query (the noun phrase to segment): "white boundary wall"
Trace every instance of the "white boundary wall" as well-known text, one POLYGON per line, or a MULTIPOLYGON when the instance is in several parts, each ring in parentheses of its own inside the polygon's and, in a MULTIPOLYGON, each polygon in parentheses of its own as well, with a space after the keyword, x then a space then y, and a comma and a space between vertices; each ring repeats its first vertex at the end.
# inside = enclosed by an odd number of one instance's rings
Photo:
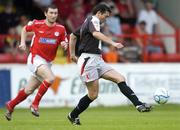
MULTIPOLYGON (((111 66, 120 72, 126 77, 128 84, 135 92, 142 101, 149 103, 155 103, 153 99, 153 94, 157 87, 164 87, 169 90, 170 94, 170 99, 168 103, 180 103, 180 64, 170 64, 160 63, 158 64, 111 64, 111 66)), ((77 65, 73 64, 69 64, 67 65, 54 65, 52 68, 56 76, 61 77, 62 80, 58 86, 57 93, 56 93, 50 88, 43 98, 39 106, 46 107, 58 107, 65 106, 70 107, 75 106, 78 102, 80 98, 86 94, 86 90, 79 79, 77 69, 77 65)), ((126 99, 122 93, 120 93, 118 87, 114 83, 104 80, 100 80, 100 93, 98 99, 93 102, 91 106, 113 106, 129 104, 131 103, 126 99)), ((14 98, 17 94, 20 88, 26 84, 28 79, 31 74, 28 69, 26 65, 21 65, 17 64, 11 65, 0 65, 0 70, 5 68, 11 70, 11 97, 14 98)), ((21 107, 29 107, 37 91, 30 96, 22 103, 17 106, 21 107)))

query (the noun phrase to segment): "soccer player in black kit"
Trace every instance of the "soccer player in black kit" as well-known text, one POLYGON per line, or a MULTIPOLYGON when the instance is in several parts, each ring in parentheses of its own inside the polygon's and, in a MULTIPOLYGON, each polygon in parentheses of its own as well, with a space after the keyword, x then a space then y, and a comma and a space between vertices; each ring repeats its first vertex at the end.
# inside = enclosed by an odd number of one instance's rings
POLYGON ((101 51, 101 41, 102 41, 107 44, 112 45, 118 49, 123 47, 122 43, 118 43, 113 41, 102 33, 100 31, 100 24, 104 22, 106 18, 110 15, 111 11, 107 4, 103 4, 105 3, 100 3, 93 8, 92 12, 92 16, 87 17, 87 18, 81 26, 80 28, 70 35, 70 56, 71 60, 77 63, 78 65, 81 81, 84 82, 87 88, 88 92, 88 94, 81 98, 77 106, 69 113, 67 118, 68 118, 71 123, 75 125, 81 125, 79 117, 79 114, 86 110, 91 102, 92 102, 98 97, 99 87, 99 78, 101 78, 115 82, 118 86, 120 90, 133 104, 139 112, 147 112, 151 111, 151 106, 145 103, 142 103, 138 98, 131 88, 127 86, 125 79, 121 74, 112 68, 107 64, 106 64, 102 58, 101 51), (76 57, 75 53, 76 43, 78 38, 80 43, 79 42, 78 52, 79 58, 76 57))

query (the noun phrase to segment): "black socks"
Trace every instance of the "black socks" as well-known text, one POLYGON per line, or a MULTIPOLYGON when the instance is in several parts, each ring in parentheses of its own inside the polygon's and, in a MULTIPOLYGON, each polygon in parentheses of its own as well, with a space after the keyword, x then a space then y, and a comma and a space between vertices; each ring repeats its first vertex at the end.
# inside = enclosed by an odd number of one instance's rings
POLYGON ((121 92, 134 104, 134 106, 140 105, 143 103, 141 102, 140 102, 138 98, 135 94, 130 87, 127 86, 126 82, 122 82, 118 83, 118 85, 120 89, 121 92))
POLYGON ((80 113, 81 113, 88 108, 89 104, 94 100, 92 100, 87 96, 89 95, 85 95, 85 96, 81 98, 78 104, 73 110, 71 113, 71 117, 73 118, 77 118, 80 113))
MULTIPOLYGON (((134 106, 140 105, 143 103, 141 102, 140 102, 138 98, 135 94, 130 87, 129 88, 125 82, 121 82, 119 83, 118 84, 118 85, 120 89, 121 92, 134 104, 134 106)), ((92 100, 87 96, 89 95, 85 95, 85 96, 81 98, 78 104, 73 110, 70 114, 71 117, 73 118, 77 118, 79 115, 81 113, 88 108, 89 104, 94 100, 92 100)))

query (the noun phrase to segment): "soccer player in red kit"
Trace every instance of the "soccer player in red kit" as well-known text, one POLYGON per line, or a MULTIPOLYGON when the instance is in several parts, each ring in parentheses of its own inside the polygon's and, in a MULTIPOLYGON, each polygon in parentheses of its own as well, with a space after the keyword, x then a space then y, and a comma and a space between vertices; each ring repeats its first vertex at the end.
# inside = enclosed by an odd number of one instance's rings
POLYGON ((32 73, 32 76, 31 76, 29 81, 25 87, 25 88, 21 89, 15 98, 6 103, 7 112, 6 112, 5 116, 7 120, 11 120, 12 116, 12 113, 16 105, 18 104, 27 98, 27 96, 33 93, 35 89, 39 87, 39 89, 35 97, 35 98, 30 107, 32 114, 38 117, 39 113, 38 109, 39 103, 42 97, 46 92, 53 82, 55 78, 55 77, 51 69, 51 61, 55 58, 58 47, 60 45, 65 49, 67 49, 68 44, 65 27, 57 23, 56 22, 58 15, 58 10, 56 6, 52 5, 51 5, 46 8, 46 9, 44 13, 47 19, 43 20, 37 20, 31 21, 25 26, 24 27, 21 34, 21 42, 19 46, 20 50, 26 50, 26 45, 25 43, 28 32, 33 32, 34 34, 31 45, 30 49, 30 53, 28 57, 27 63, 28 67, 32 73))

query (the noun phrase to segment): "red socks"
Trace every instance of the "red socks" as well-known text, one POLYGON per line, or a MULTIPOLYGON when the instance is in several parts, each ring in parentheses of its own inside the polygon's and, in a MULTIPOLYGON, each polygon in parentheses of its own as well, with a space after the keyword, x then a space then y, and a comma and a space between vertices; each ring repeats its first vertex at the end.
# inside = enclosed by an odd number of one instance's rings
POLYGON ((15 106, 27 98, 28 95, 24 92, 24 89, 23 89, 21 90, 20 90, 18 94, 14 99, 9 102, 8 103, 11 108, 14 109, 15 106))
MULTIPOLYGON (((42 97, 46 92, 50 86, 51 84, 52 83, 48 83, 48 82, 44 80, 41 84, 39 88, 38 93, 36 95, 35 99, 32 104, 36 106, 38 106, 40 101, 42 97)), ((23 88, 22 90, 20 90, 17 96, 12 100, 8 102, 8 105, 12 108, 10 109, 14 109, 15 106, 26 99, 28 95, 28 94, 25 93, 23 88)))
POLYGON ((35 98, 32 104, 32 105, 37 106, 38 106, 41 99, 48 89, 50 87, 51 83, 48 83, 48 82, 44 80, 41 84, 39 88, 38 93, 37 93, 35 98))

